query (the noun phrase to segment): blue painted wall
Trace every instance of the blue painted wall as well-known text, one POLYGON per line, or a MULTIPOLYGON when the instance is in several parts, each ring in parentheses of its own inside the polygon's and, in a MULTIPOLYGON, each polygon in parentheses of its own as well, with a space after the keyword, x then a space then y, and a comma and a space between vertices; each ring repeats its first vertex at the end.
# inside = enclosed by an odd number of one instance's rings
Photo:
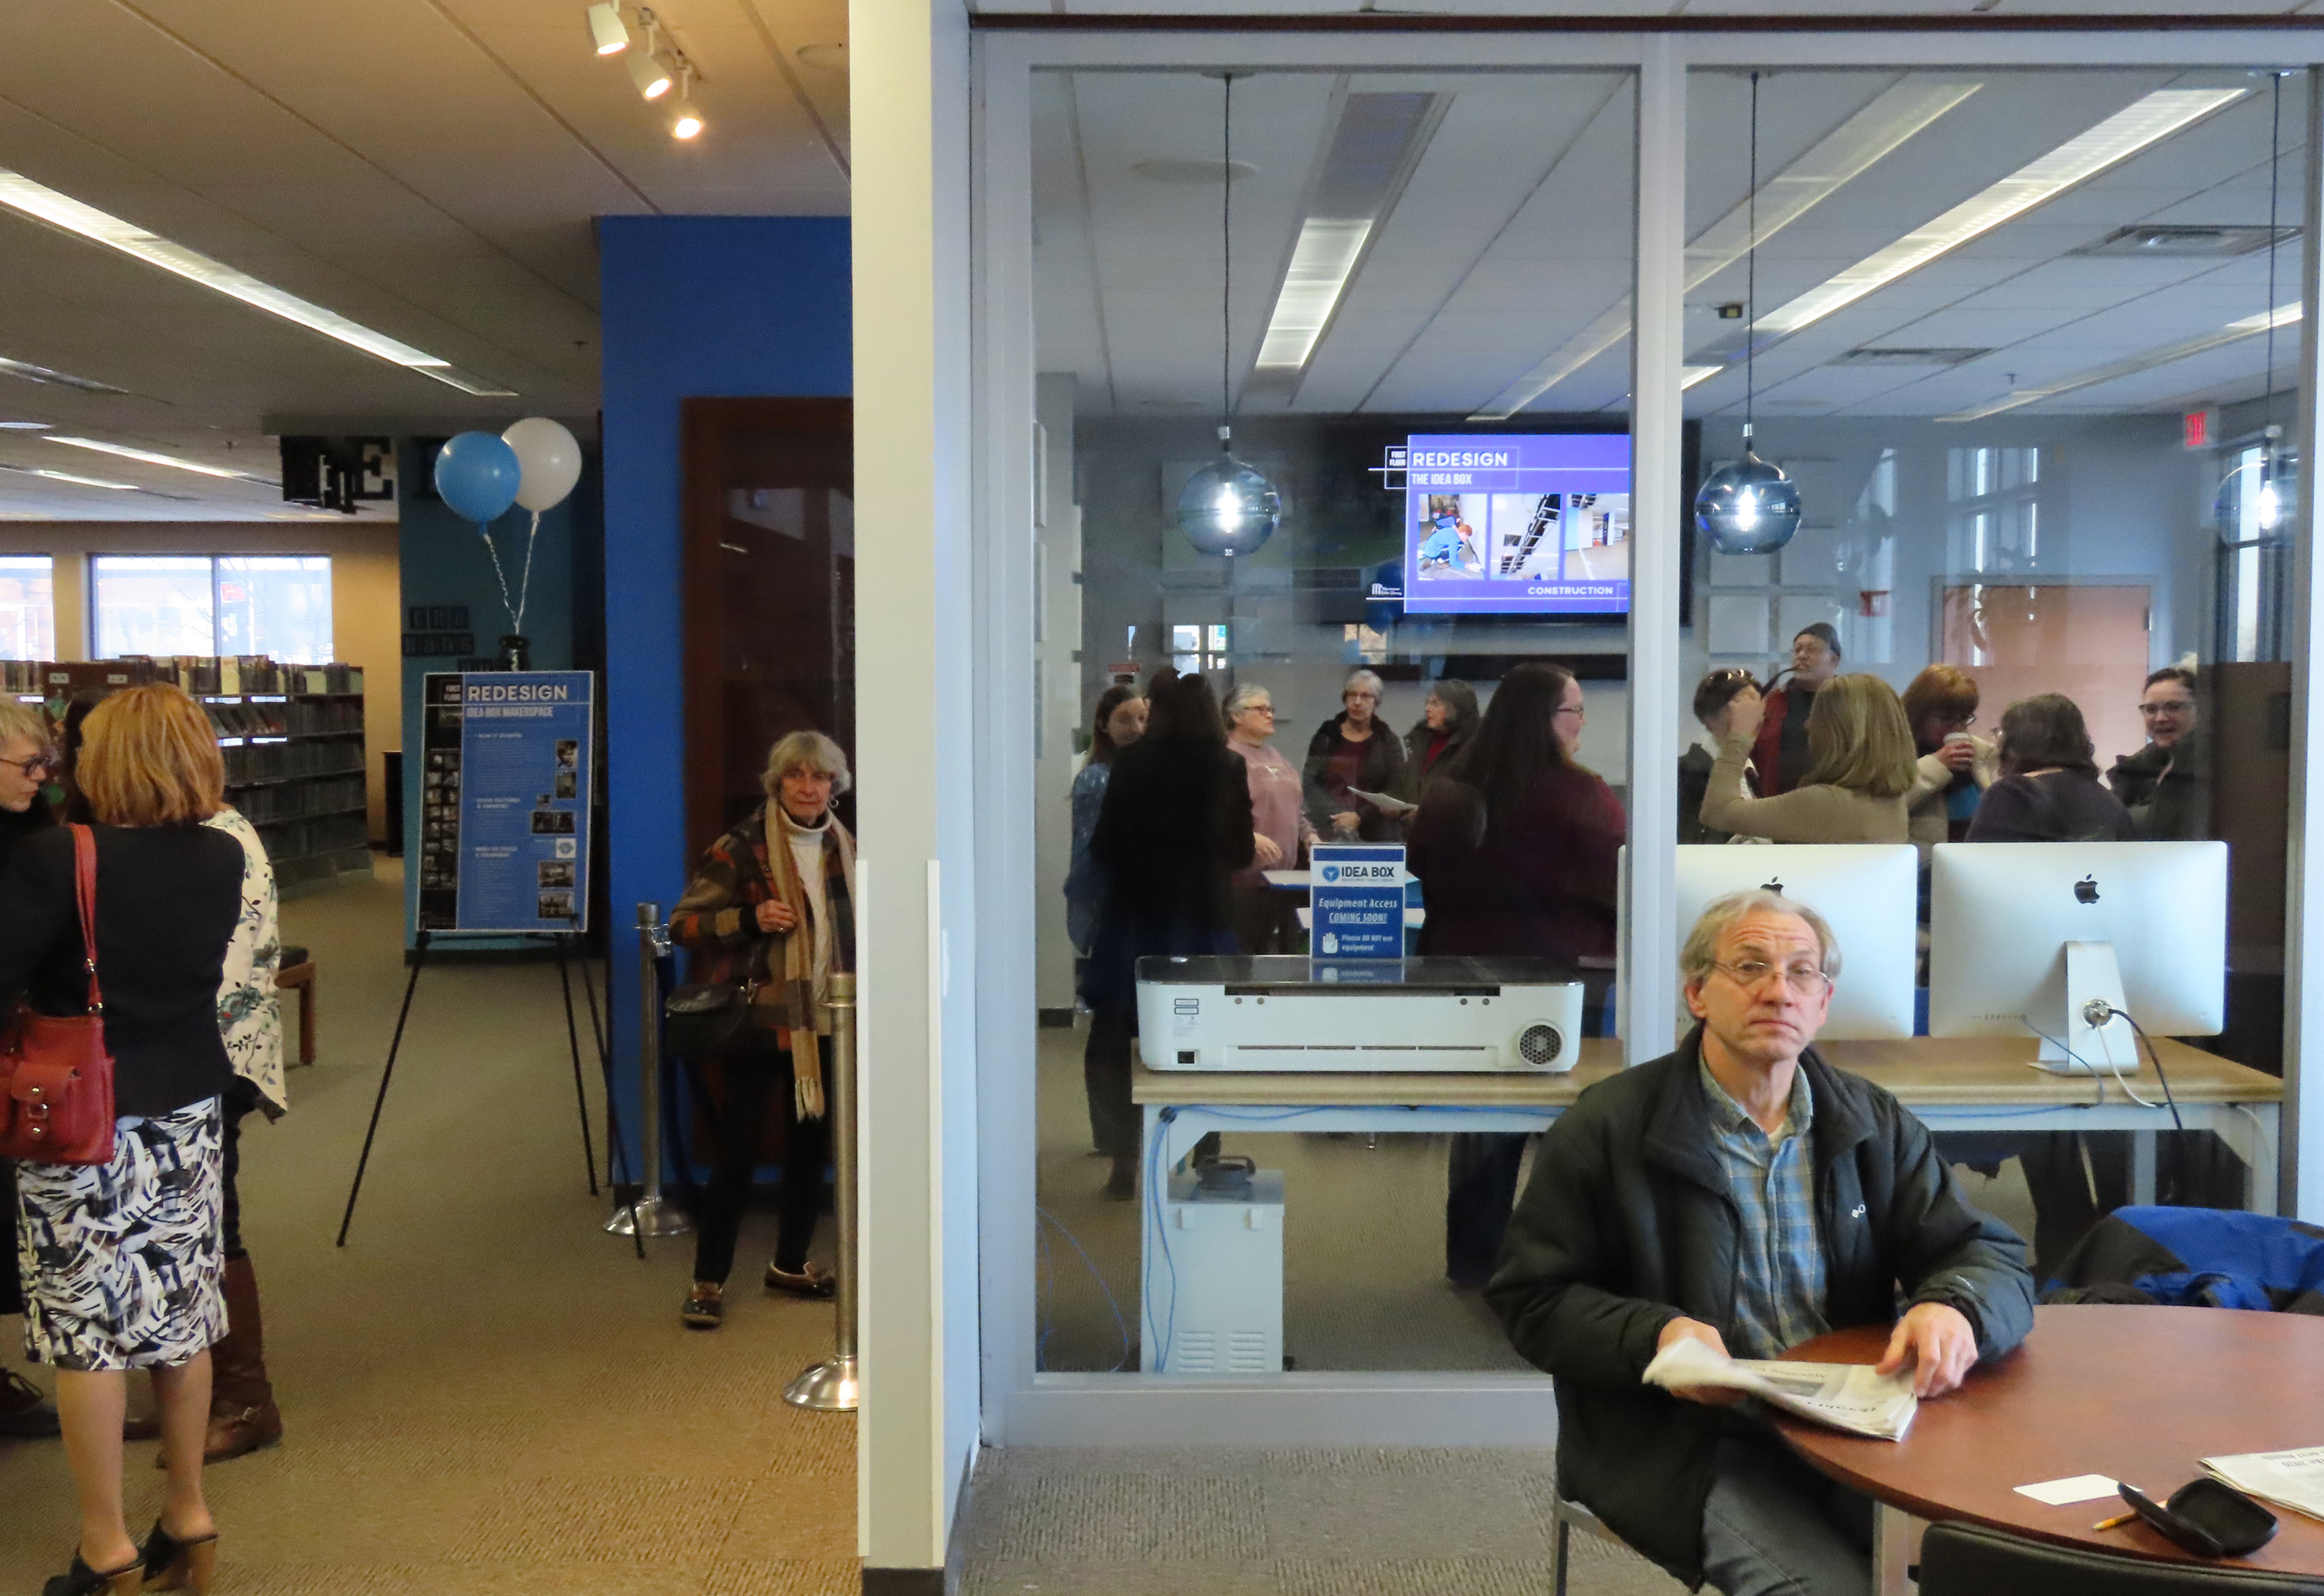
MULTIPOLYGON (((407 632, 414 608, 466 606, 479 660, 495 656, 498 638, 512 629, 490 555, 475 524, 462 520, 430 490, 406 492, 400 505, 400 574, 407 632)), ((586 470, 584 483, 566 502, 542 514, 524 613, 533 667, 539 669, 575 669, 575 581, 576 544, 584 554, 595 540, 595 498, 586 470)), ((408 758, 404 766, 405 946, 414 946, 422 775, 419 761, 408 758)), ((402 660, 402 748, 418 751, 425 674, 494 667, 466 664, 461 657, 404 657, 402 660)), ((521 584, 530 519, 529 512, 512 510, 491 528, 513 595, 521 584)), ((410 484, 431 484, 436 447, 399 438, 398 454, 410 484)), ((460 946, 479 948, 518 946, 513 939, 465 938, 460 946)))
POLYGON ((598 220, 604 407, 608 776, 612 852, 609 935, 615 1070, 624 1135, 634 1137, 640 997, 635 904, 673 904, 687 880, 682 796, 683 706, 680 650, 680 401, 691 397, 844 397, 852 393, 850 233, 845 218, 621 217, 598 220))

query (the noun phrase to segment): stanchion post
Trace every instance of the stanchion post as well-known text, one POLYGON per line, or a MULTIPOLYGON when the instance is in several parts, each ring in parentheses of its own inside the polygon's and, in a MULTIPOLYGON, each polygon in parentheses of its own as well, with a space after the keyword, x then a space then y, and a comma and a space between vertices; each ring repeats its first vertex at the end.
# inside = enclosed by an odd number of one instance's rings
POLYGON ((689 1233, 694 1226, 683 1211, 662 1195, 661 1173, 659 1019, 660 999, 657 961, 670 949, 659 903, 641 902, 636 907, 640 947, 640 1077, 641 1092, 642 1193, 635 1204, 622 1204, 604 1227, 608 1233, 668 1237, 689 1233))
POLYGON ((856 1411, 860 1397, 857 1333, 859 1274, 856 1149, 856 978, 852 973, 834 973, 829 979, 829 1005, 833 1039, 833 1060, 830 1102, 835 1186, 837 1260, 834 1356, 806 1370, 785 1387, 784 1398, 792 1405, 825 1411, 856 1411))

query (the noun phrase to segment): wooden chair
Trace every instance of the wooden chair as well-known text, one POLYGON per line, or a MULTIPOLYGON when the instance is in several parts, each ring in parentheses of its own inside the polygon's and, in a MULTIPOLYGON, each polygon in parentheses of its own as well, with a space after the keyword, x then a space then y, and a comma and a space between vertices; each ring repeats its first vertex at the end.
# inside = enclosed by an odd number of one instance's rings
POLYGON ((287 993, 295 990, 299 995, 299 1044, 297 1066, 310 1066, 314 1064, 316 1024, 315 998, 316 966, 307 947, 285 945, 281 949, 276 982, 278 992, 287 993))

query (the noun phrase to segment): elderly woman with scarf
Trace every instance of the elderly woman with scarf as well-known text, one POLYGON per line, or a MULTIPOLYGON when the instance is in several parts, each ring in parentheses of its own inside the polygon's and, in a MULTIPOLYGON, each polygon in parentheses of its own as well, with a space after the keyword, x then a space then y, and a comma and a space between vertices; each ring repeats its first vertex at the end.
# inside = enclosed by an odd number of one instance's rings
POLYGON ((752 982, 745 1019, 736 1038, 717 1055, 724 1088, 716 1117, 716 1158, 699 1223, 694 1284, 681 1311, 685 1324, 714 1330, 723 1320, 723 1288, 731 1268, 771 1098, 781 1104, 784 1132, 776 1250, 763 1277, 767 1289, 808 1298, 828 1298, 836 1288, 830 1272, 807 1259, 817 1217, 830 1137, 825 1107, 831 1047, 827 1001, 830 974, 853 971, 854 844, 829 806, 850 785, 845 756, 835 742, 816 731, 788 733, 771 748, 762 780, 769 801, 710 846, 669 920, 672 940, 691 951, 696 982, 752 982))

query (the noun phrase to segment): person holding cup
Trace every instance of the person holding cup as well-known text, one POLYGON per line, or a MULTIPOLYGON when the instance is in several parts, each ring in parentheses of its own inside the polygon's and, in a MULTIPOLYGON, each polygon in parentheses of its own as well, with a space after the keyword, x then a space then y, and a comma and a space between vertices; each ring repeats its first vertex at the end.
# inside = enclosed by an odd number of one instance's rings
POLYGON ((1956 666, 1940 663, 1927 667, 1915 676, 1902 696, 1905 716, 1914 738, 1916 759, 1914 785, 1907 795, 1910 837, 1919 849, 1925 870, 1934 844, 1965 840, 1982 796, 1999 776, 1999 754, 1995 743, 1972 733, 1980 700, 1977 681, 1956 666))

